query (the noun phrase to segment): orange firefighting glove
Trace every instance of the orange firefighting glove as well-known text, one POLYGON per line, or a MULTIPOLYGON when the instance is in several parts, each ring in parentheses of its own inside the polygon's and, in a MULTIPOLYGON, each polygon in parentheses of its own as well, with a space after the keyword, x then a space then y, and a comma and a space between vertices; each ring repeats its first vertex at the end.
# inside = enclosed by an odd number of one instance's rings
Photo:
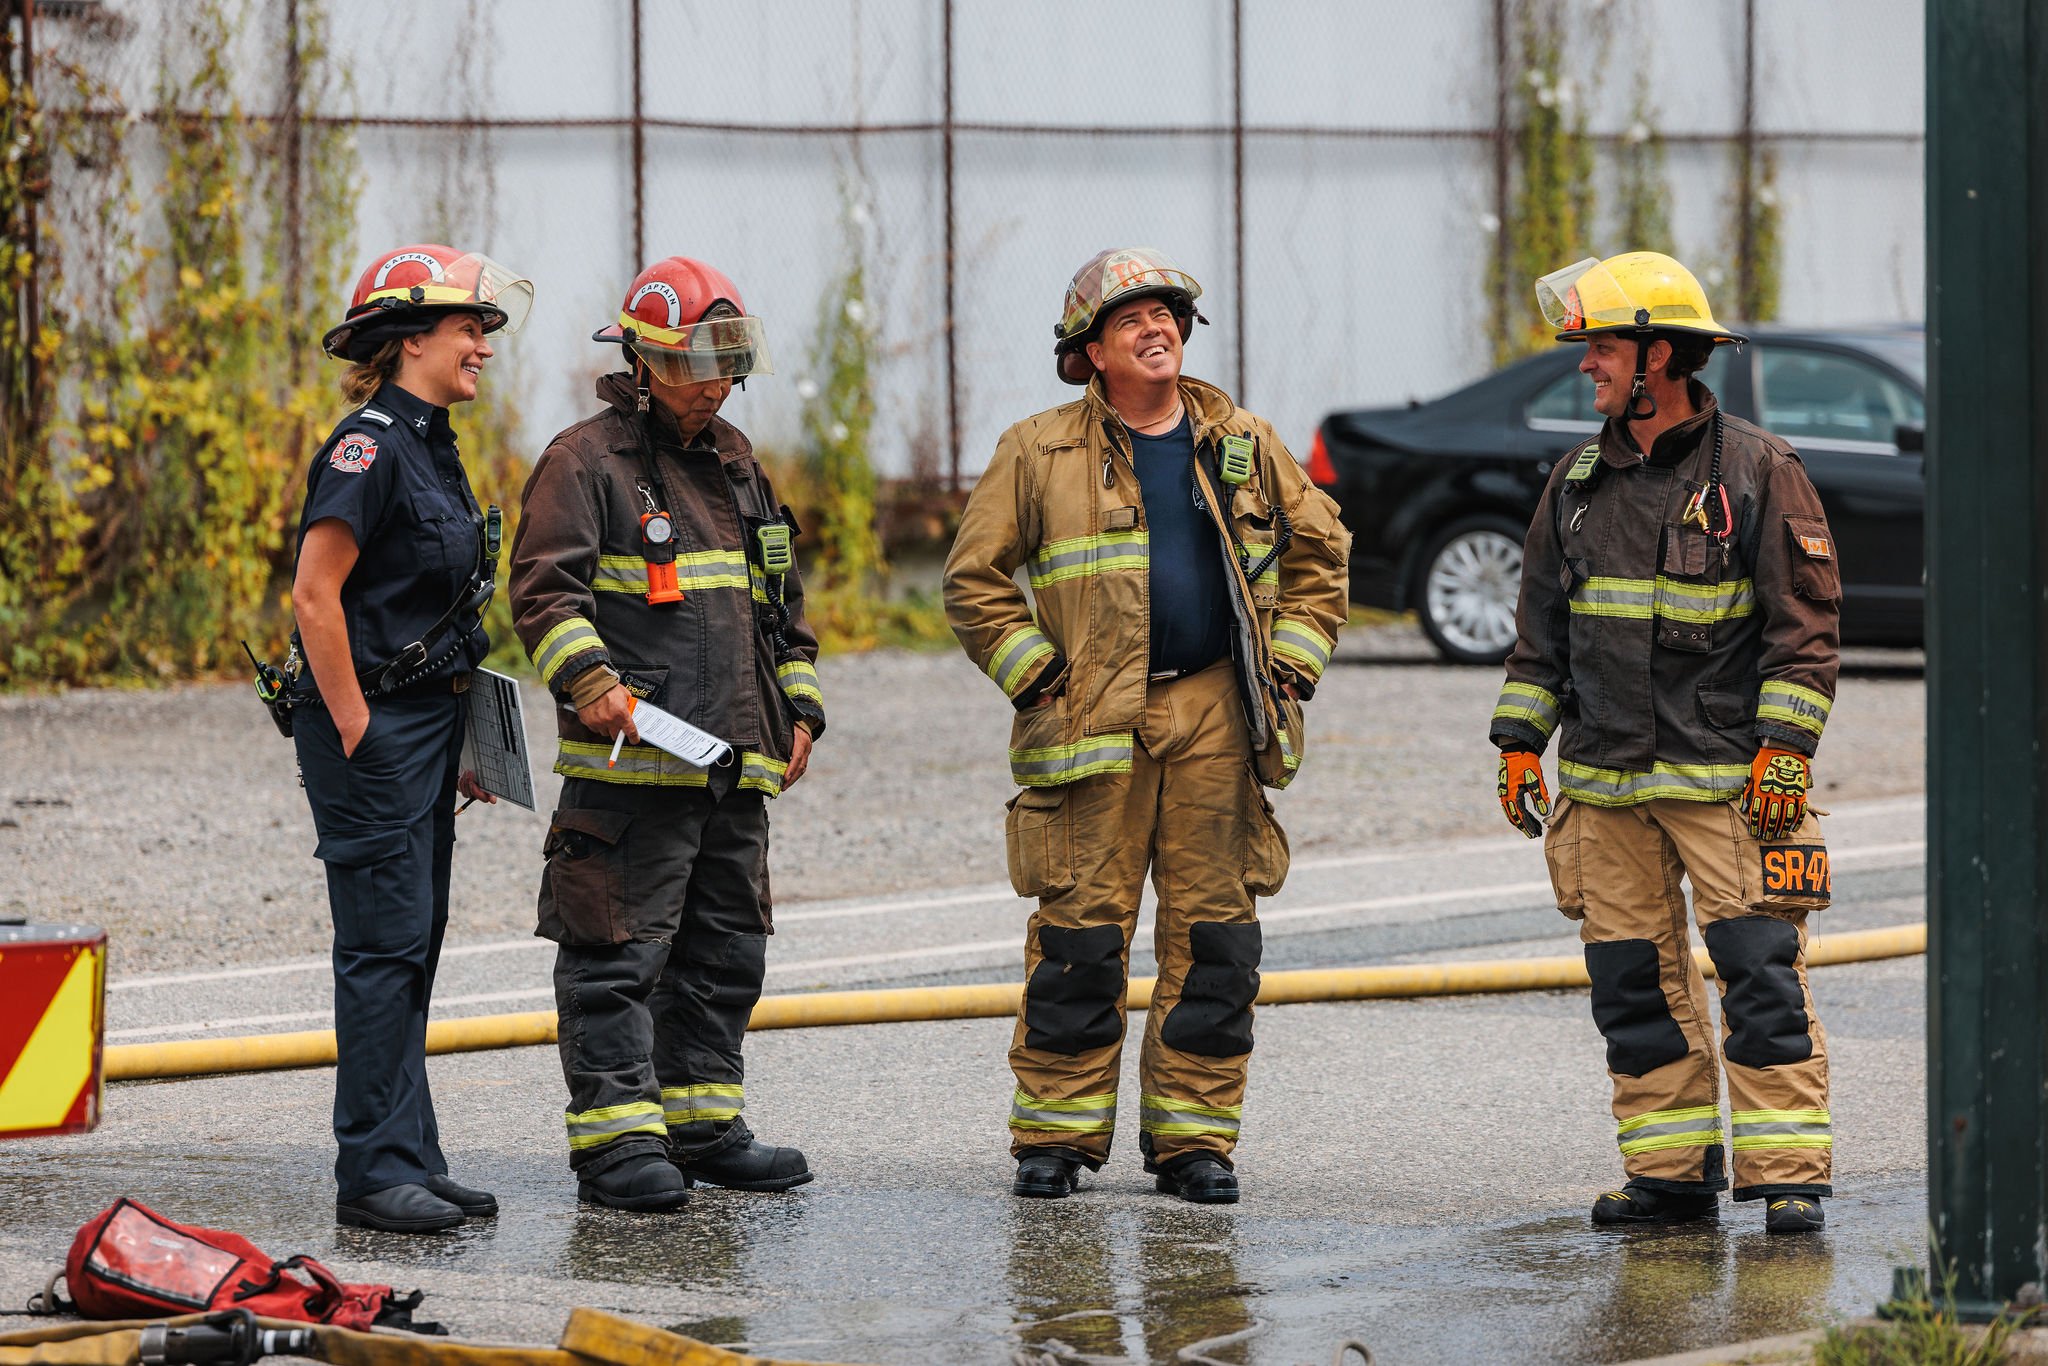
POLYGON ((1551 810, 1539 754, 1525 750, 1508 750, 1501 753, 1497 791, 1503 812, 1510 824, 1530 839, 1541 838, 1543 831, 1543 821, 1549 818, 1551 810))
POLYGON ((1798 752, 1765 747, 1759 751, 1753 763, 1750 781, 1742 797, 1740 809, 1747 817, 1752 835, 1761 840, 1778 840, 1790 836, 1803 822, 1811 780, 1808 757, 1798 752))

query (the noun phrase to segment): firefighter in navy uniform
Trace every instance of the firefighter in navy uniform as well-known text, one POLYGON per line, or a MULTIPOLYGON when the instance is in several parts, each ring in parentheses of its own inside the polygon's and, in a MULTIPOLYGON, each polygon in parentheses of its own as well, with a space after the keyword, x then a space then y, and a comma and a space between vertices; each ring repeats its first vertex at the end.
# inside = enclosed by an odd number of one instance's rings
POLYGON ((1806 808, 1810 760, 1829 716, 1838 670, 1839 569, 1823 509, 1797 455, 1783 440, 1725 413, 1695 378, 1716 346, 1745 340, 1717 323, 1695 278, 1672 258, 1641 252, 1574 264, 1537 282, 1538 299, 1562 341, 1580 341, 1604 430, 1555 466, 1527 535, 1515 646, 1489 732, 1500 752, 1497 787, 1506 818, 1530 838, 1542 833, 1558 906, 1581 923, 1595 1019, 1604 1035, 1626 1185, 1595 1200, 1594 1223, 1677 1222, 1714 1215, 1728 1179, 1718 1072, 1727 1071, 1735 1200, 1764 1202, 1770 1232, 1819 1230, 1832 1184, 1826 1041, 1806 979, 1806 917, 1831 897, 1825 844, 1817 817, 1806 808), (1723 1033, 1712 1037, 1703 979, 1691 955, 1683 877, 1720 985, 1723 1033), (1560 723, 1560 804, 1551 812, 1538 756, 1560 723))
POLYGON ((323 444, 309 469, 292 598, 297 624, 294 646, 311 670, 296 678, 293 734, 327 874, 334 933, 338 1219, 346 1224, 403 1232, 434 1231, 497 1212, 493 1197, 451 1181, 439 1143, 423 1054, 428 1005, 447 919, 456 791, 483 796, 459 769, 467 679, 488 650, 479 615, 492 590, 498 553, 496 509, 479 510, 459 456, 447 409, 474 399, 493 333, 515 331, 531 304, 531 285, 486 258, 427 243, 390 252, 371 263, 358 282, 346 318, 323 338, 328 355, 351 361, 342 388, 355 407, 323 444))
POLYGON ((825 720, 800 583, 790 551, 795 528, 742 432, 716 415, 735 383, 770 370, 763 331, 728 278, 700 262, 673 256, 649 266, 632 284, 616 321, 594 337, 621 346, 628 369, 597 381, 603 410, 557 435, 534 468, 513 547, 510 581, 516 628, 543 680, 559 700, 561 798, 547 834, 538 933, 559 943, 555 973, 570 1159, 584 1201, 639 1211, 681 1208, 691 1181, 754 1191, 784 1190, 812 1179, 801 1151, 756 1141, 743 1117, 742 1038, 762 986, 771 920, 766 802, 800 778, 825 720), (631 708, 643 699, 729 742, 734 761, 705 771, 641 742, 631 708))

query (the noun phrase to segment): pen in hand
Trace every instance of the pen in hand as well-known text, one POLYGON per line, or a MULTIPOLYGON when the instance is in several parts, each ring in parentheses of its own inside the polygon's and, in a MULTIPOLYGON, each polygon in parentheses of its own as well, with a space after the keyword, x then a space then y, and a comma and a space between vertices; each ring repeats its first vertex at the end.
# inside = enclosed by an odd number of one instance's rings
POLYGON ((610 769, 614 767, 621 753, 625 738, 625 731, 623 727, 616 733, 614 743, 607 761, 607 768, 610 769))

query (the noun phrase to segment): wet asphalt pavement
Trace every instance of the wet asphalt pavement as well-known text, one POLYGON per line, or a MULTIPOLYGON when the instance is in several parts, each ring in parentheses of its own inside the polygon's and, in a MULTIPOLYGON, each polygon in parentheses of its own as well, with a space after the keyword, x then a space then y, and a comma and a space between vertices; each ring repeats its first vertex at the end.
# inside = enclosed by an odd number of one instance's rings
MULTIPOLYGON (((340 1230, 331 1220, 330 1073, 313 1071, 116 1086, 95 1134, 0 1145, 0 1302, 17 1305, 56 1268, 77 1226, 124 1193, 180 1220, 236 1228, 276 1254, 312 1253, 350 1277, 426 1288, 424 1311, 467 1338, 552 1342, 572 1305, 593 1305, 764 1355, 825 1362, 1325 1362, 1346 1337, 1369 1344, 1378 1362, 1612 1362, 1801 1329, 1869 1310, 1924 1241, 1923 959, 1817 969, 1813 981, 1833 1056, 1839 1192, 1824 1236, 1767 1239, 1757 1204, 1724 1205, 1718 1223, 1677 1230, 1592 1231, 1584 1210, 1619 1175, 1598 1035, 1575 991, 1262 1009, 1239 1163, 1247 1195, 1235 1208, 1195 1208, 1153 1192, 1130 1142, 1070 1200, 1026 1203, 1008 1195, 1006 1020, 762 1032, 749 1039, 748 1118, 766 1139, 803 1146, 819 1179, 779 1197, 704 1190, 676 1217, 579 1209, 563 1157, 560 1080, 552 1049, 526 1049, 433 1059, 437 1105, 456 1176, 496 1191, 505 1213, 439 1239, 340 1230)), ((1574 931, 1547 903, 1540 850, 1505 831, 1467 818, 1384 842, 1302 839, 1288 888, 1265 908, 1268 969, 1577 953, 1574 931)), ((1017 980, 1024 909, 983 863, 940 860, 904 873, 824 881, 855 890, 831 900, 781 897, 768 991, 1017 980)), ((117 1043, 323 1027, 329 999, 324 961, 299 946, 178 953, 169 939, 129 972, 116 939, 108 1030, 117 1043)), ((1819 935, 1921 919, 1924 804, 1909 791, 1852 788, 1830 804, 1837 905, 1815 921, 1819 935)), ((437 993, 437 1016, 546 1008, 550 953, 505 923, 459 921, 437 993)), ((1336 744, 1313 800, 1356 808, 1308 814, 1300 791, 1284 794, 1283 820, 1326 835, 1382 804, 1424 802, 1441 778, 1403 771, 1393 792, 1345 778, 1397 768, 1382 745, 1348 755, 1336 744)), ((1491 672, 1360 662, 1345 681, 1378 707, 1451 686, 1460 709, 1491 704, 1491 672)), ((1859 683, 1891 713, 1916 716, 1911 675, 1859 683)), ((235 897, 236 866, 180 872, 178 885, 235 897)), ((36 897, 26 864, 0 863, 0 905, 36 897)), ((776 838, 805 839, 800 806, 776 838)))

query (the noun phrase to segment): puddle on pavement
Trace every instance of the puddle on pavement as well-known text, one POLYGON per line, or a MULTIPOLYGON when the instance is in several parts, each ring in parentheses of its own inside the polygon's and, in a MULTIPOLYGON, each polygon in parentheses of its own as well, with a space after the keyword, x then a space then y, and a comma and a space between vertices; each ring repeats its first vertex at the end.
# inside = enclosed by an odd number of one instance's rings
MULTIPOLYGON (((1807 1328, 1872 1307, 1924 1239, 1924 1187, 1898 1181, 1830 1201, 1830 1231, 1817 1237, 1773 1238, 1762 1232, 1759 1206, 1724 1204, 1720 1221, 1693 1227, 1593 1231, 1579 1213, 1484 1226, 1394 1228, 1362 1218, 1265 1215, 1251 1202, 1227 1211, 1197 1209, 1134 1190, 1088 1192, 1064 1202, 1017 1202, 1003 1193, 812 1186, 772 1198, 704 1190, 679 1218, 579 1209, 556 1163, 505 1158, 463 1174, 497 1190, 506 1213, 441 1238, 410 1238, 333 1226, 324 1153, 243 1147, 218 1153, 126 1147, 58 1158, 50 1151, 0 1153, 0 1233, 12 1251, 57 1264, 77 1227, 123 1193, 181 1221, 239 1230, 278 1255, 302 1252, 427 1291, 433 1316, 436 1273, 462 1273, 446 1296, 470 1294, 471 1277, 520 1276, 561 1289, 535 1298, 525 1337, 550 1340, 581 1282, 604 1282, 601 1302, 723 1345, 815 1361, 1103 1363, 1171 1361, 1191 1347, 1205 1360, 1254 1366, 1325 1362, 1345 1337, 1370 1344, 1379 1366, 1495 1359, 1508 1344, 1516 1361, 1614 1362, 1807 1328), (693 1317, 634 1301, 632 1288, 683 1292, 702 1307, 693 1317)), ((493 1337, 511 1325, 464 1323, 451 1314, 456 1331, 493 1337)), ((39 1286, 0 1286, 14 1303, 39 1286)))

